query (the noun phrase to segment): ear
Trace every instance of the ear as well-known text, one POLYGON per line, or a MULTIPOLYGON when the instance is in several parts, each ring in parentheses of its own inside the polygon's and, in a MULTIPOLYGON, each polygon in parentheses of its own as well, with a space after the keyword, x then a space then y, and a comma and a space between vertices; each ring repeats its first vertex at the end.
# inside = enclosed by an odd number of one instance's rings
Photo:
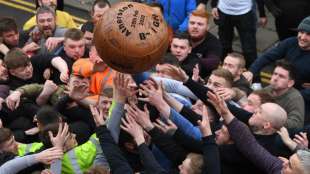
POLYGON ((271 128, 271 123, 267 121, 264 123, 263 122, 263 127, 264 129, 268 129, 271 128))
POLYGON ((289 80, 288 83, 288 87, 290 88, 294 86, 295 82, 295 80, 289 80))

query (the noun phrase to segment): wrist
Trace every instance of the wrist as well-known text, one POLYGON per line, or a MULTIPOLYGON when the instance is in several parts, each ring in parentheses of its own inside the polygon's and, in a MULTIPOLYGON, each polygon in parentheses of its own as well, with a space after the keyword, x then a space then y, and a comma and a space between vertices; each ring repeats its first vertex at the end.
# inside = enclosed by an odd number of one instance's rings
POLYGON ((138 146, 139 146, 144 143, 145 143, 145 138, 144 140, 143 134, 142 136, 138 136, 134 138, 137 145, 138 146))
POLYGON ((144 125, 143 124, 143 129, 147 131, 148 132, 154 128, 154 126, 151 122, 149 123, 148 123, 144 125))

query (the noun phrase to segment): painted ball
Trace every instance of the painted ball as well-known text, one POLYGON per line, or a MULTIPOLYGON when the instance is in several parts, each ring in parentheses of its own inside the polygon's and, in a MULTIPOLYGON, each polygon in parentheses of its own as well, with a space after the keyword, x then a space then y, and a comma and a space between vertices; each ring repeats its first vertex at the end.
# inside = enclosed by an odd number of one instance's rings
POLYGON ((111 7, 107 12, 105 12, 102 18, 97 25, 94 32, 94 40, 97 51, 99 55, 107 65, 120 72, 129 73, 137 73, 148 70, 153 66, 158 63, 166 52, 169 44, 168 29, 167 25, 162 15, 160 12, 144 4, 133 2, 119 2, 111 7))

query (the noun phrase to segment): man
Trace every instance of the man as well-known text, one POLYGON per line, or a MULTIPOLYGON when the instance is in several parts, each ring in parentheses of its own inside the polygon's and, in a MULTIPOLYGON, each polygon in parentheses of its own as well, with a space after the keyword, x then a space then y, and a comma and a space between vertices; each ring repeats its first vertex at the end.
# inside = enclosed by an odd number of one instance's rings
POLYGON ((92 23, 95 25, 100 21, 103 15, 111 6, 108 0, 95 0, 93 4, 90 12, 92 20, 92 23))
MULTIPOLYGON (((57 26, 67 28, 77 28, 77 26, 74 21, 72 16, 68 13, 63 11, 57 10, 56 9, 57 5, 57 1, 53 0, 38 0, 38 2, 39 8, 43 6, 51 7, 53 10, 55 14, 55 17, 57 26)), ((36 21, 37 16, 36 15, 32 17, 24 24, 23 29, 25 31, 29 30, 36 26, 36 21)))
POLYGON ((290 128, 302 128, 304 124, 304 111, 305 113, 304 101, 298 90, 294 89, 295 80, 294 69, 291 64, 284 60, 279 60, 281 61, 277 61, 276 66, 272 75, 270 83, 270 86, 266 87, 266 90, 268 90, 274 98, 276 103, 283 107, 287 111, 288 117, 285 127, 290 128))
POLYGON ((93 41, 94 24, 91 22, 86 22, 86 23, 82 25, 81 30, 82 31, 84 35, 83 36, 85 41, 85 45, 87 49, 90 49, 92 45, 93 41))
MULTIPOLYGON (((88 57, 88 51, 85 47, 85 40, 84 40, 82 31, 78 29, 76 29, 72 28, 74 29, 70 29, 64 34, 64 38, 63 47, 59 49, 55 54, 63 58, 67 64, 68 65, 69 73, 70 75, 72 71, 72 67, 75 61, 79 60, 77 59, 88 57)), ((55 73, 57 74, 53 74, 53 76, 52 78, 54 82, 56 77, 58 77, 58 72, 55 73)))
POLYGON ((22 50, 18 48, 13 48, 15 49, 10 50, 6 56, 4 61, 8 69, 10 82, 8 84, 12 90, 17 88, 26 84, 37 83, 43 84, 46 80, 43 75, 44 71, 48 68, 55 68, 55 71, 59 71, 59 76, 57 77, 58 81, 66 82, 68 79, 68 67, 65 61, 60 57, 56 57, 53 55, 43 55, 45 56, 40 55, 29 58, 22 50))
POLYGON ((40 47, 40 49, 36 52, 31 54, 43 54, 52 53, 56 51, 56 48, 60 46, 64 39, 63 36, 67 29, 56 26, 56 18, 54 10, 49 7, 45 6, 44 6, 37 8, 36 19, 36 27, 33 28, 30 32, 30 36, 31 36, 28 41, 29 42, 33 42, 37 43, 40 47))
POLYGON ((32 42, 25 44, 26 40, 25 42, 24 40, 29 37, 24 35, 27 33, 21 33, 21 36, 19 32, 18 33, 18 28, 15 20, 11 18, 5 17, 4 17, 0 19, 0 36, 2 39, 2 43, 0 43, 0 59, 3 59, 4 57, 10 49, 17 47, 22 48, 22 50, 26 53, 35 51, 39 49, 39 47, 36 43, 32 42))
POLYGON ((211 74, 212 70, 216 69, 220 63, 220 59, 222 55, 222 47, 218 39, 212 34, 208 32, 208 15, 206 11, 204 10, 195 10, 197 11, 193 11, 189 18, 188 27, 188 31, 190 35, 192 44, 192 53, 198 56, 201 60, 201 67, 202 73, 201 71, 202 76, 207 76, 211 74))
POLYGON ((225 56, 229 53, 233 52, 232 45, 233 38, 234 34, 234 28, 236 27, 239 34, 243 53, 246 59, 247 67, 249 67, 254 60, 255 60, 257 56, 256 45, 256 9, 253 9, 253 0, 249 0, 245 1, 240 0, 231 2, 230 0, 216 0, 212 5, 212 13, 213 17, 217 20, 218 27, 219 33, 218 31, 219 38, 223 47, 223 56, 225 56))
MULTIPOLYGON (((249 80, 255 79, 259 76, 259 72, 261 71, 263 67, 269 64, 275 63, 275 61, 284 58, 290 62, 294 66, 296 70, 296 77, 298 78, 295 82, 295 86, 301 93, 304 98, 306 107, 306 112, 308 116, 310 106, 310 91, 308 85, 307 85, 310 81, 310 69, 306 66, 310 64, 310 58, 309 60, 310 52, 310 16, 308 16, 299 24, 298 29, 298 36, 289 38, 280 42, 277 46, 267 51, 261 56, 252 64, 250 68, 250 72, 246 72, 245 77, 249 80)), ((307 123, 310 120, 306 117, 307 123)))
POLYGON ((196 1, 194 0, 147 0, 148 3, 155 2, 161 4, 164 10, 164 11, 163 15, 169 26, 171 26, 174 32, 176 31, 180 31, 182 32, 187 31, 188 25, 188 18, 192 11, 195 10, 196 6, 196 1))
POLYGON ((23 144, 16 141, 11 130, 6 128, 0 128, 0 136, 1 134, 0 143, 0 150, 1 152, 5 151, 6 152, 10 152, 14 154, 19 156, 23 156, 31 152, 35 152, 40 149, 43 145, 42 143, 23 144))
POLYGON ((250 87, 250 83, 245 78, 242 74, 245 68, 245 61, 244 56, 238 53, 229 53, 224 59, 222 68, 225 69, 226 69, 231 72, 234 78, 233 88, 234 87, 238 88, 241 90, 247 94, 247 95, 252 91, 250 87))
POLYGON ((199 68, 200 66, 199 58, 196 55, 192 54, 191 55, 192 47, 190 37, 187 33, 177 33, 173 35, 173 36, 170 48, 171 52, 171 53, 178 61, 181 68, 190 76, 192 76, 193 72, 193 68, 198 64, 199 68))

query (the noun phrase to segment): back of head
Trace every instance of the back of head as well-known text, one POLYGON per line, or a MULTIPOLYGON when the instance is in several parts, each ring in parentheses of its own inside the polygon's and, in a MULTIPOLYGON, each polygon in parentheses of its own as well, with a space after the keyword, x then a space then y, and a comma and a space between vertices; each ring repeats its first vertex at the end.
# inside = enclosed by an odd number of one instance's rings
POLYGON ((200 174, 202 173, 203 165, 204 164, 203 161, 203 156, 200 154, 193 153, 189 153, 187 156, 188 160, 189 158, 191 162, 190 164, 191 170, 191 174, 200 174))
POLYGON ((64 37, 65 42, 67 39, 70 39, 74 41, 78 41, 83 39, 83 32, 81 30, 74 28, 70 28, 72 29, 69 29, 65 32, 64 37))
POLYGON ((14 48, 10 50, 4 58, 4 62, 6 65, 8 69, 13 69, 21 67, 23 67, 27 66, 30 62, 30 60, 26 54, 19 48, 14 48))
POLYGON ((259 96, 260 100, 261 105, 262 104, 267 103, 275 103, 275 100, 274 99, 269 92, 263 89, 259 90, 256 90, 251 93, 251 94, 255 94, 255 95, 259 96))
POLYGON ((310 151, 308 150, 299 150, 296 152, 298 159, 299 157, 299 161, 300 160, 303 172, 303 174, 310 174, 310 151))
POLYGON ((18 32, 18 28, 16 23, 14 19, 9 17, 2 17, 0 20, 0 38, 4 32, 8 32, 13 31, 18 32))
POLYGON ((87 174, 110 174, 109 170, 106 168, 102 166, 96 165, 93 166, 84 173, 87 174))
POLYGON ((40 133, 39 135, 40 139, 43 144, 45 148, 49 148, 53 147, 53 145, 50 139, 49 132, 50 132, 54 135, 52 136, 56 136, 58 132, 59 124, 57 123, 52 123, 54 124, 49 124, 44 127, 43 128, 40 133))
POLYGON ((277 130, 280 130, 281 127, 283 127, 287 120, 287 114, 285 110, 279 105, 275 103, 265 103, 261 105, 262 110, 263 114, 265 114, 266 119, 271 123, 273 128, 277 130))
POLYGON ((11 130, 7 128, 0 128, 0 150, 1 151, 5 149, 1 149, 3 147, 1 147, 3 143, 7 142, 9 140, 13 137, 13 134, 11 130))
POLYGON ((39 124, 43 127, 46 125, 54 123, 59 123, 61 120, 61 114, 51 107, 47 106, 44 106, 40 108, 36 115, 37 120, 39 124))

